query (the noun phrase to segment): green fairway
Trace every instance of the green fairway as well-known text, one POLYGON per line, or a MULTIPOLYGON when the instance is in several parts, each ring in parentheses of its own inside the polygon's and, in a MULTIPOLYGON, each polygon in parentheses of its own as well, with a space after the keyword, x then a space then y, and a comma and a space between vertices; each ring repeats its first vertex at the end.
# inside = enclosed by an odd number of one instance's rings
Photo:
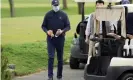
MULTIPOLYGON (((22 8, 17 8, 15 9, 15 13, 16 15, 14 16, 19 17, 32 16, 44 16, 47 11, 51 10, 51 7, 30 7, 28 8, 24 7, 20 7, 22 8)), ((62 10, 65 12, 69 15, 78 15, 78 11, 77 7, 71 7, 66 10, 62 10)), ((5 18, 10 17, 9 11, 10 13, 9 8, 2 8, 2 15, 1 13, 2 18, 5 18)), ((85 13, 88 14, 93 11, 94 11, 94 8, 92 7, 86 7, 85 9, 85 13)))
MULTIPOLYGON (((8 59, 10 64, 15 64, 16 66, 16 67, 15 71, 17 76, 20 76, 29 74, 44 70, 48 69, 47 68, 47 64, 48 66, 47 62, 48 58, 47 51, 47 45, 45 41, 41 41, 39 42, 19 44, 7 44, 1 47, 3 48, 2 54, 4 54, 8 59)), ((70 47, 71 39, 69 38, 67 38, 65 43, 64 54, 64 63, 68 60, 70 53, 70 47)), ((57 64, 57 59, 55 56, 55 64, 54 66, 58 65, 57 64)))
MULTIPOLYGON (((17 4, 18 3, 24 3, 22 4, 29 3, 48 3, 46 4, 50 3, 51 0, 15 0, 13 1, 17 4)), ((8 3, 8 0, 1 0, 2 3, 8 3)), ((70 3, 74 3, 74 0, 67 0, 69 4, 70 3)), ((60 0, 60 3, 62 3, 62 0, 60 0)))
MULTIPOLYGON (((51 4, 49 0, 14 0, 15 14, 16 17, 32 16, 44 16, 47 11, 51 10, 51 4)), ((78 15, 78 10, 76 1, 75 3, 74 0, 67 0, 68 5, 68 9, 64 10, 62 11, 64 11, 69 15, 78 15)), ((8 0, 3 0, 1 1, 2 3, 1 13, 1 17, 4 18, 10 17, 10 10, 8 0)), ((94 11, 94 3, 86 3, 85 6, 85 13, 88 14, 93 11, 94 11)), ((61 3, 60 5, 62 10, 62 2, 60 2, 61 3)))
MULTIPOLYGON (((43 20, 43 16, 39 16, 41 17, 25 17, 9 18, 3 18, 2 21, 2 34, 1 32, 2 38, 2 44, 7 44, 12 43, 12 44, 16 43, 14 44, 29 42, 33 42, 45 40, 46 36, 42 29, 41 30, 41 25, 43 20)), ((71 23, 71 30, 68 32, 67 37, 71 37, 74 35, 72 35, 75 31, 77 24, 80 20, 80 16, 78 15, 71 15, 69 16, 71 23)))

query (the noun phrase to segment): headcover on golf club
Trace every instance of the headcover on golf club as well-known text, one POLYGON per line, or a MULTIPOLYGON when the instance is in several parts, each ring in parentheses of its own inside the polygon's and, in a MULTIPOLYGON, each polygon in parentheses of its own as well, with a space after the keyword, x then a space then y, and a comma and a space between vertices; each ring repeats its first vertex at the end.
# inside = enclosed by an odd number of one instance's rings
POLYGON ((128 46, 129 39, 126 39, 125 42, 125 44, 123 48, 124 49, 123 56, 128 56, 129 54, 129 44, 128 46))
POLYGON ((131 54, 133 57, 133 39, 130 40, 129 49, 131 50, 131 54))

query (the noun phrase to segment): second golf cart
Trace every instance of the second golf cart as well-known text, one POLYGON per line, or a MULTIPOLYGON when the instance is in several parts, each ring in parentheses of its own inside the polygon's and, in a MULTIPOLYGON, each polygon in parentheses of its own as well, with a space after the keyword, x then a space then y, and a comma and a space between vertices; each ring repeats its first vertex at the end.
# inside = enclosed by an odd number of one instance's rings
POLYGON ((89 17, 87 15, 85 18, 84 11, 84 3, 80 3, 82 4, 82 19, 80 23, 79 21, 79 24, 77 26, 76 31, 74 35, 73 41, 71 45, 71 49, 70 60, 70 68, 73 69, 78 69, 80 64, 81 63, 85 63, 86 64, 87 63, 88 53, 89 46, 85 41, 85 33, 86 27, 88 20, 89 17))

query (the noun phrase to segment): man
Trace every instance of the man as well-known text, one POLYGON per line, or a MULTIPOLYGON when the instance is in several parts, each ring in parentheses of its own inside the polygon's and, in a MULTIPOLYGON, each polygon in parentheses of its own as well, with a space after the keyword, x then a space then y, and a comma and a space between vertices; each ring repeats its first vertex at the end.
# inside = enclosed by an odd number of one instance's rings
MULTIPOLYGON (((92 32, 92 28, 94 25, 93 13, 92 12, 89 16, 89 17, 86 29, 85 33, 86 35, 86 42, 88 42, 88 40, 92 32)), ((104 5, 104 1, 100 0, 99 0, 97 1, 96 2, 96 7, 103 6, 104 5)), ((101 34, 101 29, 103 28, 100 28, 100 32, 101 34)), ((100 23, 100 25, 101 25, 101 24, 100 23)))
MULTIPOLYGON (((92 13, 89 15, 88 23, 87 23, 86 31, 85 30, 86 40, 85 41, 86 43, 89 43, 89 47, 91 47, 88 49, 93 48, 94 44, 93 42, 89 41, 89 39, 91 37, 91 34, 93 33, 93 27, 94 27, 94 18, 93 15, 94 13, 92 13)), ((98 0, 96 1, 96 7, 103 6, 104 5, 104 1, 101 0, 98 0)), ((92 56, 93 55, 93 56, 96 54, 93 52, 94 54, 92 54, 92 49, 91 50, 89 50, 89 52, 88 52, 89 54, 87 55, 92 56), (91 54, 90 53, 91 53, 91 54)), ((100 33, 102 33, 102 28, 100 27, 100 33)), ((103 25, 100 23, 100 25, 103 25)))
POLYGON ((122 0, 119 2, 115 3, 116 5, 123 4, 130 4, 130 1, 128 0, 122 0))
MULTIPOLYGON (((133 39, 133 26, 132 28, 133 24, 132 22, 133 16, 133 14, 131 13, 129 13, 126 19, 126 32, 127 36, 126 34, 127 38, 132 39, 133 39)), ((120 26, 121 28, 120 23, 117 23, 117 21, 113 22, 112 25, 115 25, 116 30, 119 25, 119 28, 120 26), (116 25, 118 24, 118 26, 116 25)), ((117 39, 121 39, 121 36, 118 35, 114 33, 115 34, 112 34, 110 35, 117 39)))
POLYGON ((69 20, 67 16, 67 14, 60 10, 59 3, 59 1, 58 0, 54 0, 51 2, 52 6, 53 9, 46 13, 46 14, 43 21, 42 26, 43 31, 47 34, 47 40, 48 56, 48 80, 53 80, 53 67, 54 61, 55 49, 57 52, 58 65, 57 72, 57 80, 62 80, 63 63, 63 51, 65 38, 65 34, 69 29, 70 31, 70 24, 69 20))
POLYGON ((122 4, 130 4, 130 1, 128 0, 122 0, 121 3, 122 4))
MULTIPOLYGON (((86 34, 86 40, 85 40, 86 43, 89 43, 89 46, 90 48, 95 48, 93 47, 95 45, 95 47, 98 47, 99 43, 96 43, 96 45, 94 44, 94 42, 88 40, 93 37, 94 35, 91 34, 93 33, 93 27, 94 27, 94 17, 93 17, 93 13, 89 15, 89 19, 88 19, 87 27, 86 28, 85 34, 86 34)), ((103 21, 100 21, 100 31, 99 34, 101 34, 104 33, 105 34, 104 32, 106 32, 102 30, 102 26, 106 26, 106 31, 108 36, 108 33, 114 33, 115 27, 111 24, 115 22, 109 22, 109 21, 107 21, 104 23, 103 21)), ((96 1, 96 7, 104 6, 104 1, 101 0, 96 1)), ((92 56, 93 55, 94 56, 95 55, 95 52, 93 52, 93 49, 89 50, 89 56, 92 56), (93 53, 93 54, 92 54, 93 53)), ((115 38, 119 38, 119 36, 118 35, 114 36, 115 38)), ((109 34, 110 35, 110 34, 109 34)))
MULTIPOLYGON (((133 17, 133 13, 128 13, 128 15, 126 17, 126 26, 127 38, 132 39, 133 39, 133 26, 132 28, 133 24, 132 21, 133 17)), ((119 5, 128 4, 130 4, 129 0, 122 0, 119 5)), ((110 24, 113 26, 114 25, 117 30, 117 25, 117 24, 120 24, 116 21, 114 21, 110 24)), ((120 36, 119 38, 117 37, 114 38, 120 39, 120 36)), ((116 35, 114 36, 119 36, 115 34, 112 36, 116 35)), ((122 26, 118 25, 120 27, 122 26)))
POLYGON ((127 37, 130 39, 133 39, 133 21, 132 23, 133 17, 133 13, 128 13, 126 20, 127 33, 127 37))
MULTIPOLYGON (((127 16, 126 20, 126 24, 127 30, 126 28, 127 32, 127 38, 132 39, 133 39, 133 22, 132 24, 133 17, 133 13, 129 13, 127 16)), ((130 4, 130 1, 128 0, 122 0, 121 4, 130 4)))
MULTIPOLYGON (((86 42, 88 42, 89 38, 93 31, 92 30, 92 29, 94 26, 93 14, 92 12, 89 16, 89 17, 86 29, 85 33, 86 35, 86 42)), ((110 21, 106 21, 105 25, 107 26, 107 29, 106 29, 108 33, 113 33, 115 29, 114 25, 115 26, 114 22, 116 21, 108 22, 110 21)), ((96 1, 96 7, 104 6, 104 1, 100 0, 96 1)), ((100 30, 99 34, 103 33, 102 32, 102 25, 103 25, 101 20, 100 25, 100 30)))

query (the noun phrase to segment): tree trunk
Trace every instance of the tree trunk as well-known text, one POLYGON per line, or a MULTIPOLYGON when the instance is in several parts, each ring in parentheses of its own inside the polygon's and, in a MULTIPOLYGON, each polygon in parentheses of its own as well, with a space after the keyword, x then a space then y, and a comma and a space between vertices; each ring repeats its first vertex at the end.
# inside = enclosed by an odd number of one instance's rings
POLYGON ((82 5, 79 1, 77 4, 78 4, 78 14, 82 14, 82 5))
POLYGON ((129 0, 132 5, 133 1, 133 0, 129 0))
POLYGON ((9 0, 10 10, 10 15, 11 17, 15 17, 15 13, 14 6, 14 1, 13 0, 9 0))
POLYGON ((67 0, 63 0, 63 9, 67 9, 68 8, 67 5, 67 0))

